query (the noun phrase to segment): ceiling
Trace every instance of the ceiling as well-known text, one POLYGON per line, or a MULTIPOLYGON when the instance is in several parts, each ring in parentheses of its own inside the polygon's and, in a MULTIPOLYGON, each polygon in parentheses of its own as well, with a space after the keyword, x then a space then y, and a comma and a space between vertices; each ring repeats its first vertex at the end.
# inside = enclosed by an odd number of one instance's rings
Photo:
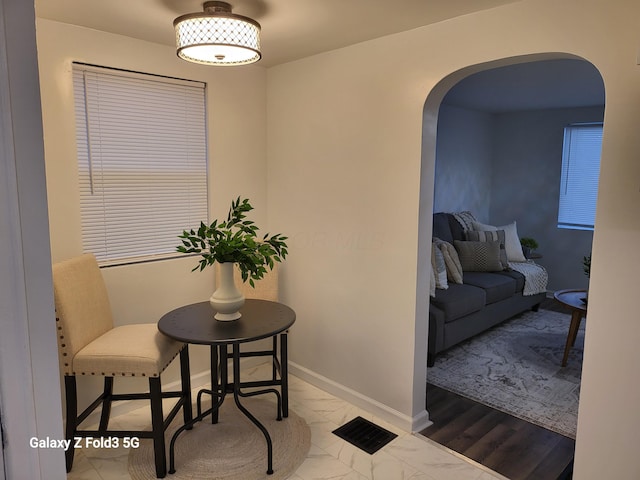
POLYGON ((494 113, 502 113, 510 111, 597 106, 603 106, 605 102, 605 94, 603 81, 597 69, 587 61, 575 59, 559 59, 517 64, 487 70, 468 76, 452 87, 443 100, 445 104, 494 113))
MULTIPOLYGON (((269 67, 360 42, 510 3, 518 0, 229 0, 235 13, 248 16, 258 21, 262 27, 262 59, 258 65, 269 67)), ((496 68, 471 75, 452 88, 444 99, 445 103, 483 111, 496 112, 531 109, 604 105, 604 89, 600 75, 590 63, 578 60, 550 60, 496 68)), ((36 15, 40 17, 171 46, 176 45, 172 21, 180 15, 202 11, 202 0, 36 0, 36 15)))
MULTIPOLYGON (((268 67, 383 36, 510 3, 518 0, 228 0, 235 13, 248 16, 258 21, 262 27, 262 45, 263 57, 259 64, 268 67)), ((39 17, 77 25, 167 45, 176 45, 172 21, 180 15, 202 11, 202 1, 196 0, 36 0, 36 13, 39 17)))

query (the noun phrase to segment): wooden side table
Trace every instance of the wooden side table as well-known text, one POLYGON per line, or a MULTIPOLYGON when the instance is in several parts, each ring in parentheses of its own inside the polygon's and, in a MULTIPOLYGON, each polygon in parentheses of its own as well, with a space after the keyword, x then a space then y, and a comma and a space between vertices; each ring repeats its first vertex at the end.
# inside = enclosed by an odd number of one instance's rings
POLYGON ((569 329, 562 362, 561 367, 566 366, 569 352, 574 345, 582 318, 586 317, 587 305, 582 299, 587 298, 587 290, 581 289, 567 289, 554 292, 554 298, 560 303, 571 309, 571 321, 569 329))

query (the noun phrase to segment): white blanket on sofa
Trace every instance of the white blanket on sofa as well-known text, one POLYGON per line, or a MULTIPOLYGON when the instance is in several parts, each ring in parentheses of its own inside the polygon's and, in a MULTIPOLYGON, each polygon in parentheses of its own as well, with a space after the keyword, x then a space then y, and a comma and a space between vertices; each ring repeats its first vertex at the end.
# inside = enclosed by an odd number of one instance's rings
POLYGON ((509 262, 509 267, 525 276, 525 281, 523 293, 524 296, 529 296, 541 293, 546 292, 548 279, 548 275, 545 269, 541 266, 530 260, 526 262, 509 262))

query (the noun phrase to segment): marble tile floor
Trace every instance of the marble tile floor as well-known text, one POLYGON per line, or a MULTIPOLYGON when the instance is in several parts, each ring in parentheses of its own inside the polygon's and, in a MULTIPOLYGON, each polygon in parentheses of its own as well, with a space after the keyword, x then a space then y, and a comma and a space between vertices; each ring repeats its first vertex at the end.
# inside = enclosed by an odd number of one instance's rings
MULTIPOLYGON (((325 479, 372 480, 506 480, 504 477, 422 436, 405 432, 365 411, 354 406, 290 374, 290 408, 305 419, 311 430, 311 447, 306 459, 292 476, 290 480, 321 480, 325 479), (330 432, 357 416, 361 416, 395 433, 399 436, 374 454, 370 455, 336 436, 330 432)), ((67 476, 68 480, 113 480, 130 479, 127 467, 129 449, 122 447, 116 449, 90 448, 76 450, 73 469, 67 476)), ((149 421, 148 406, 113 417, 110 424, 111 428, 134 429, 148 429, 149 421)), ((242 379, 263 378, 270 370, 270 365, 264 365, 248 368, 242 374, 242 379)))

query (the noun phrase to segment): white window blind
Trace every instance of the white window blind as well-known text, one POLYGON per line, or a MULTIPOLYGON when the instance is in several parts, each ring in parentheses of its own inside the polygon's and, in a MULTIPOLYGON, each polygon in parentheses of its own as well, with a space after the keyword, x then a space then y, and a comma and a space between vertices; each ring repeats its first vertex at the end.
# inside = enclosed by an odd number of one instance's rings
POLYGON ((603 128, 601 123, 596 124, 579 124, 571 125, 565 128, 564 137, 558 220, 558 227, 563 228, 589 230, 593 230, 594 225, 599 175, 603 128))
POLYGON ((173 256, 179 242, 177 236, 185 229, 197 226, 201 220, 207 221, 207 160, 205 98, 204 84, 74 64, 73 70, 83 249, 94 254, 102 265, 173 256))

